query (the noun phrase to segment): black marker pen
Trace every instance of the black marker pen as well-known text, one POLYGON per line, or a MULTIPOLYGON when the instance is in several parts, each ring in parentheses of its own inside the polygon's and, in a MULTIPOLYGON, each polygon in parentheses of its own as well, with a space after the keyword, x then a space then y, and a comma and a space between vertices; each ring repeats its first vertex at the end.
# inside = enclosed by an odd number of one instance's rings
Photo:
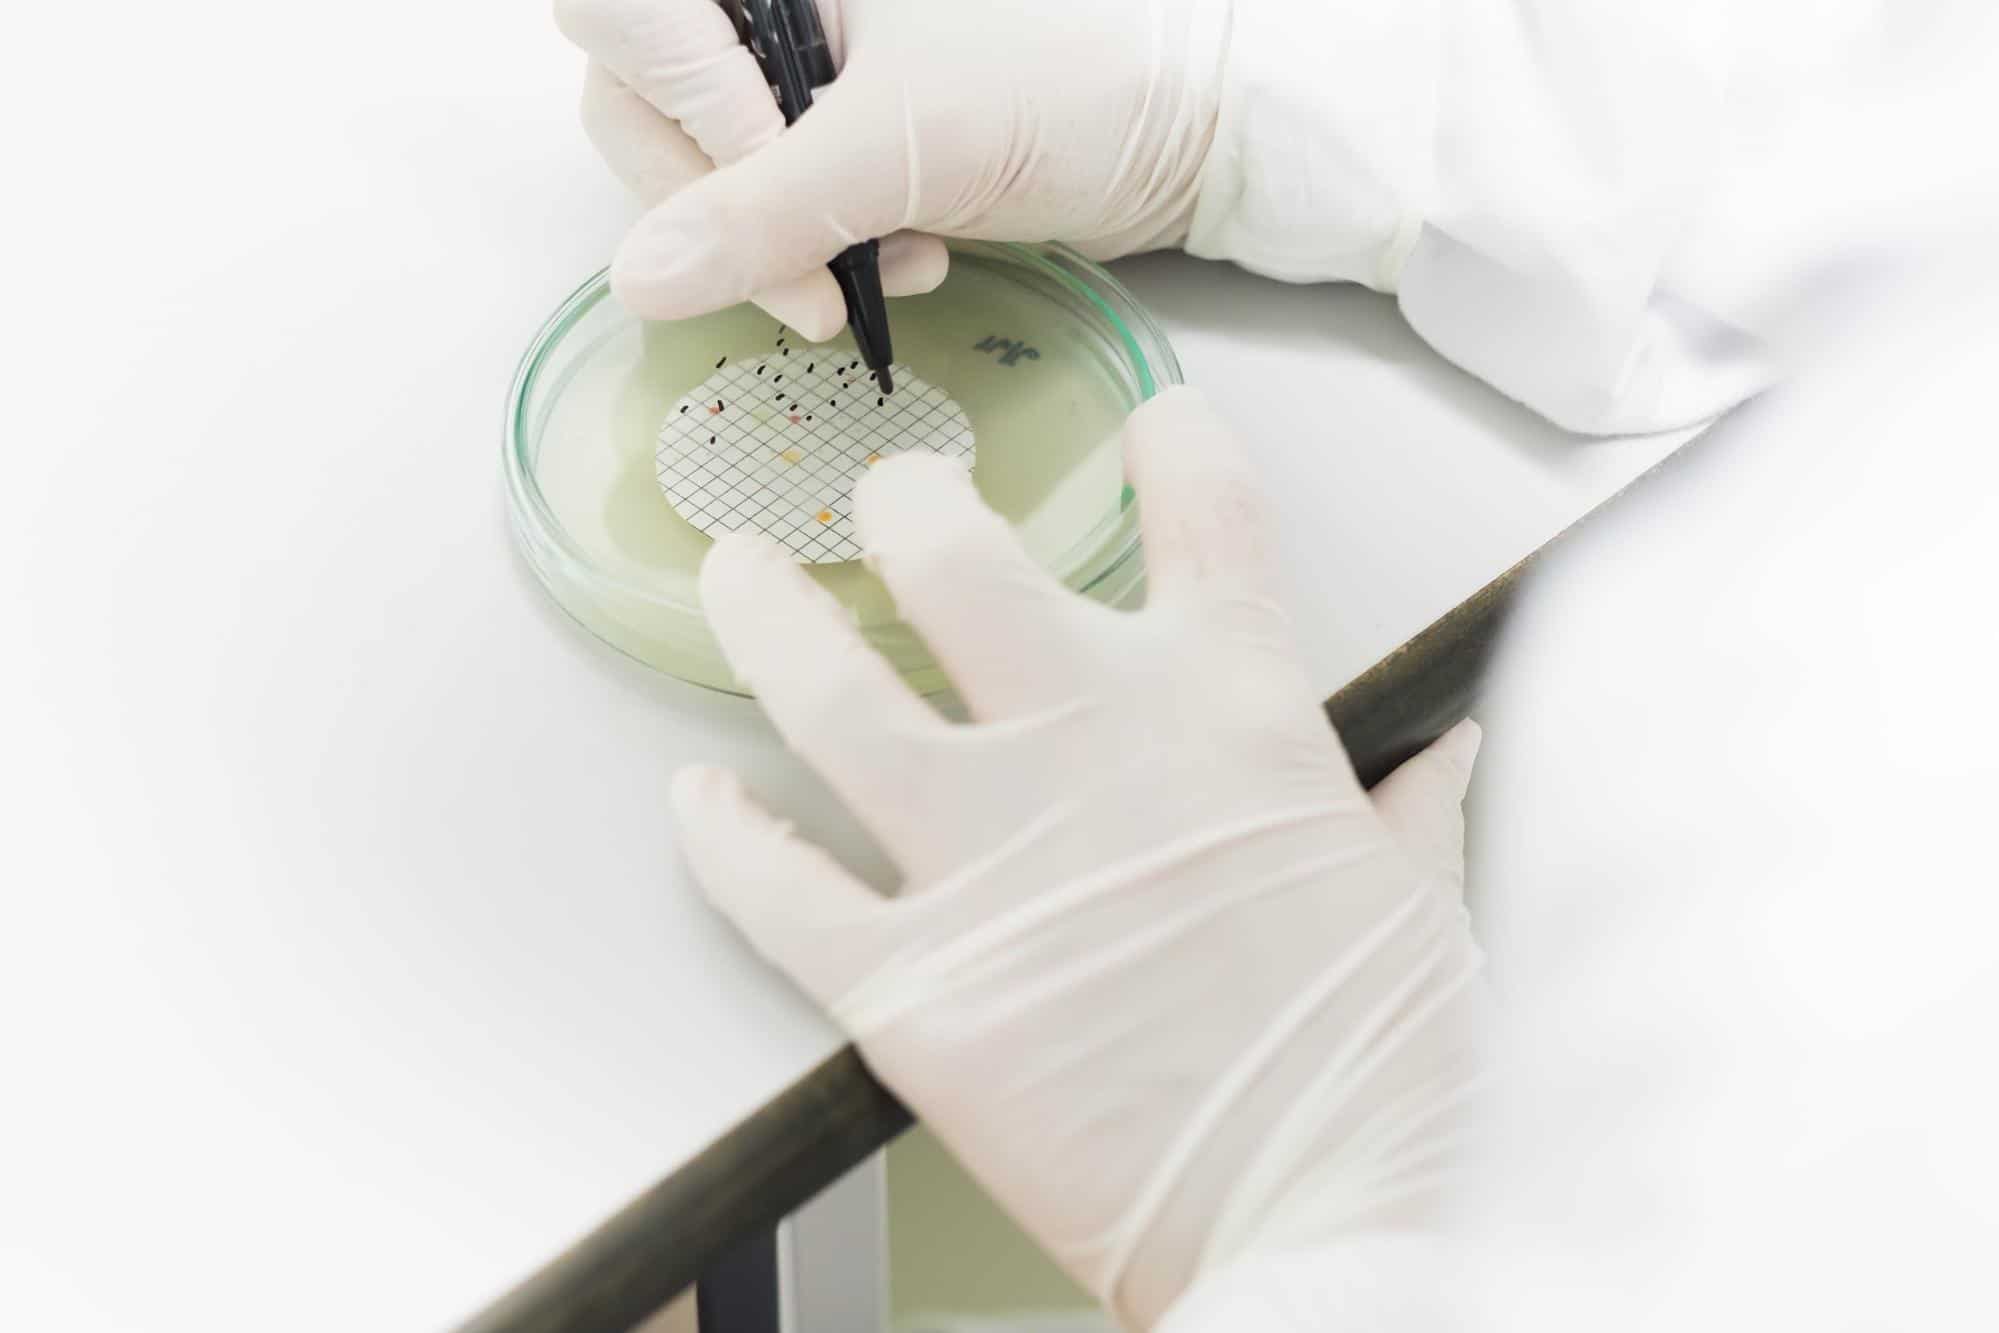
MULTIPOLYGON (((812 104, 814 89, 831 83, 835 75, 832 56, 812 0, 718 0, 763 71, 787 125, 795 123, 812 104)), ((878 241, 870 239, 848 247, 827 264, 844 297, 849 325, 864 363, 877 374, 884 393, 892 392, 890 334, 879 272, 878 241)))

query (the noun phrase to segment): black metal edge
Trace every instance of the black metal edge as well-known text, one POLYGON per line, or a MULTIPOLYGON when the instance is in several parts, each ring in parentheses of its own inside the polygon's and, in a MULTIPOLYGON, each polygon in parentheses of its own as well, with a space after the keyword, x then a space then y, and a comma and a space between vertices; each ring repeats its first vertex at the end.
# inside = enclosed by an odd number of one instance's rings
MULTIPOLYGON (((576 1243, 571 1248, 460 1328, 459 1333, 626 1333, 730 1253, 770 1229, 914 1123, 911 1114, 866 1068, 855 1049, 847 1046, 576 1243)), ((1635 485, 1687 451, 1683 445, 1334 694, 1325 707, 1361 782, 1369 787, 1469 714, 1516 589, 1533 563, 1577 527, 1600 514, 1635 485)))
POLYGON ((1362 785, 1370 788, 1469 714, 1486 667, 1499 638, 1514 589, 1529 562, 1523 561, 1463 602, 1332 696, 1324 707, 1362 785))
POLYGON ((462 1327, 462 1333, 627 1333, 725 1257, 770 1228, 913 1123, 910 1114, 866 1069, 850 1046, 833 1055, 667 1177, 653 1186, 462 1327))
POLYGON ((775 1227, 767 1227, 703 1270, 697 1279, 696 1312, 698 1333, 786 1333, 782 1328, 778 1241, 775 1227))

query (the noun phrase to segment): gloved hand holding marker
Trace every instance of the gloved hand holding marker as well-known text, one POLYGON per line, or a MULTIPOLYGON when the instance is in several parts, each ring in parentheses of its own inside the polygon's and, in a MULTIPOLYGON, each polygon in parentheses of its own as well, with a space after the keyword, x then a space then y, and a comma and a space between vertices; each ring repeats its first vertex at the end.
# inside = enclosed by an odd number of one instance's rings
MULTIPOLYGON (((1708 181, 1715 126, 1732 104, 1709 26, 1676 8, 1634 21, 1620 5, 1316 4, 1269 0, 1018 0, 985 8, 938 0, 817 0, 834 81, 812 91, 812 109, 787 128, 765 77, 715 0, 555 0, 562 29, 589 54, 582 119, 601 153, 650 210, 631 230, 612 265, 616 296, 641 318, 681 319, 753 300, 814 342, 834 337, 847 317, 827 263, 852 245, 877 237, 886 295, 927 293, 945 277, 943 237, 1066 243, 1095 261, 1170 247, 1293 283, 1346 282, 1393 294, 1413 330, 1447 359, 1572 432, 1653 433, 1705 421, 1767 384, 1772 368, 1737 320, 1760 305, 1750 265, 1703 263, 1706 247, 1746 226, 1759 208, 1708 181)), ((1750 255, 1783 231, 1753 226, 1739 238, 1750 255)))
POLYGON ((789 744, 820 772, 904 873, 903 892, 881 897, 752 801, 732 773, 691 767, 673 785, 681 844, 706 891, 758 949, 833 1013, 870 1063, 1056 1260, 1133 1328, 1151 1327, 1199 1276, 1299 1245, 1368 1243, 1424 1221, 1449 1171, 1475 1065, 1471 1030, 1484 998, 1460 898, 1461 800, 1479 733, 1467 722, 1367 793, 1357 783, 1303 668, 1273 589, 1268 521, 1245 458, 1194 391, 1177 388, 1141 407, 1125 427, 1126 466, 1139 494, 1151 583, 1145 611, 1119 612, 1070 593, 1036 564, 953 463, 918 453, 887 459, 859 484, 856 515, 868 559, 964 696, 971 723, 950 724, 903 684, 832 599, 768 538, 740 533, 718 540, 701 571, 702 602, 723 647, 789 744))
POLYGON ((1229 5, 1218 0, 1031 0, 969 24, 961 6, 918 0, 818 0, 817 14, 837 78, 811 92, 811 109, 788 127, 765 74, 716 0, 557 0, 561 29, 590 56, 583 97, 583 123, 602 156, 650 209, 628 235, 612 268, 615 294, 639 316, 658 319, 686 318, 751 299, 814 342, 832 338, 847 319, 839 285, 824 266, 851 246, 879 237, 881 289, 890 297, 933 291, 948 271, 942 235, 1021 241, 1061 240, 1098 259, 1182 243, 1191 222, 1202 163, 1213 134, 1229 5))
MULTIPOLYGON (((815 89, 831 84, 836 69, 812 0, 719 0, 744 44, 751 50, 771 87, 787 126, 795 123, 811 105, 815 89)), ((846 313, 860 356, 884 394, 893 392, 892 344, 879 268, 879 242, 871 238, 848 246, 829 261, 828 267, 840 289, 846 313)))

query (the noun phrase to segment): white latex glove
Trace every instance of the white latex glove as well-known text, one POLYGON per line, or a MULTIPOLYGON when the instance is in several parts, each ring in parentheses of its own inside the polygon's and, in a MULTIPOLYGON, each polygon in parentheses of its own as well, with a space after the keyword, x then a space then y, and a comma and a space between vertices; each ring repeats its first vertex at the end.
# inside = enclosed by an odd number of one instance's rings
POLYGON ((1070 243, 1099 258, 1172 244, 1291 282, 1354 281, 1394 295, 1413 328, 1444 356, 1560 425, 1590 434, 1648 432, 1700 424, 1761 389, 1775 373, 1760 339, 1775 294, 1824 280, 1818 264, 1835 197, 1817 164, 1838 160, 1864 125, 1832 127, 1824 108, 1903 48, 1840 12, 1799 0, 1552 0, 1498 5, 1469 0, 1020 0, 994 7, 926 0, 821 0, 820 13, 844 70, 800 124, 786 131, 760 75, 713 0, 557 0, 563 28, 593 57, 583 116, 603 154, 653 208, 626 240, 612 272, 618 296, 642 316, 678 319, 754 296, 813 339, 836 333, 843 313, 824 262, 855 239, 885 236, 884 284, 892 294, 928 290, 946 271, 938 234, 1070 243))
POLYGON ((1099 258, 1180 243, 1187 233, 1217 105, 1230 0, 1030 0, 984 8, 924 0, 820 0, 819 13, 842 74, 788 131, 761 74, 714 0, 556 0, 560 26, 590 57, 582 117, 601 154, 653 210, 631 231, 612 269, 614 291, 627 306, 647 318, 682 318, 752 298, 810 339, 829 339, 845 322, 838 290, 822 265, 855 240, 884 236, 883 285, 890 296, 930 290, 947 270, 942 242, 907 230, 993 239, 1066 241, 1099 258))
POLYGON ((831 599, 771 541, 743 533, 718 540, 702 570, 701 597, 725 649, 788 742, 827 779, 905 875, 899 896, 879 895, 750 799, 729 772, 693 767, 673 785, 682 846, 705 890, 760 951, 827 1007, 876 1070, 1055 1259, 1131 1327, 1150 1327, 1198 1273, 1255 1255, 1421 1227, 1453 1157, 1454 1129, 1474 1073, 1470 1027, 1483 995, 1460 901, 1460 800, 1479 732, 1465 723, 1368 794, 1358 784, 1299 659, 1271 577, 1270 522, 1241 452, 1194 392, 1177 388, 1134 412, 1125 430, 1126 465, 1142 506, 1150 601, 1141 613, 1115 611, 1069 593, 1034 563, 953 462, 916 454, 886 460, 856 490, 856 519, 871 562, 956 684, 974 720, 952 724, 907 688, 831 599))

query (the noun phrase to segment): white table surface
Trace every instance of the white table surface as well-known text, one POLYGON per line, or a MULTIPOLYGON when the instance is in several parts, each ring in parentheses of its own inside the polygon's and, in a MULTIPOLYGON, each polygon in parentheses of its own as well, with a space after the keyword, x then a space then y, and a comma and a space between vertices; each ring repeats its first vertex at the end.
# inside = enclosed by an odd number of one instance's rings
MULTIPOLYGON (((536 3, 359 3, 311 12, 231 1, 202 7, 64 6, 4 109, 31 132, 10 263, 20 339, 0 556, 8 645, 0 657, 6 923, 0 933, 0 1324, 33 1329, 433 1329, 471 1312, 837 1047, 839 1037, 704 911, 676 861, 664 793, 672 769, 695 756, 738 764, 771 801, 852 856, 860 841, 748 704, 661 679, 601 648, 549 608, 507 545, 497 475, 502 396, 517 354, 556 301, 605 260, 629 212, 573 127, 574 62, 536 3)), ((1117 271, 1165 321, 1187 368, 1255 444, 1273 484, 1307 652, 1328 693, 1590 507, 1670 445, 1572 441, 1437 361, 1372 294, 1284 287, 1178 257, 1147 257, 1117 271)))

